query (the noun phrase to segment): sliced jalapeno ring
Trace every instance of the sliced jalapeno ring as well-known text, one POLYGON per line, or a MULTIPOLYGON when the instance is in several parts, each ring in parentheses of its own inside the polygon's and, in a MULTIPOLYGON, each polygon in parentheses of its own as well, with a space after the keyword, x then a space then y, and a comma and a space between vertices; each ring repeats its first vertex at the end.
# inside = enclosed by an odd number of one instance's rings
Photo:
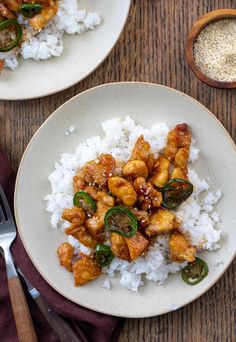
POLYGON ((74 205, 83 209, 88 212, 92 213, 96 212, 97 206, 96 207, 96 203, 94 200, 87 192, 83 191, 79 191, 75 193, 73 200, 74 205))
POLYGON ((163 196, 162 205, 167 208, 173 210, 177 209, 181 203, 182 203, 192 194, 193 190, 193 185, 188 181, 184 179, 177 178, 173 178, 175 179, 172 179, 163 186, 161 190, 162 196, 163 196))
POLYGON ((117 206, 110 209, 106 212, 104 220, 105 228, 111 232, 115 232, 125 237, 129 237, 134 235, 137 231, 138 226, 138 222, 136 217, 128 208, 121 206, 117 206))
POLYGON ((16 37, 8 44, 2 47, 0 47, 0 52, 7 52, 18 46, 19 43, 22 37, 22 29, 19 23, 14 19, 8 19, 1 22, 0 23, 0 31, 4 30, 11 26, 14 26, 16 30, 16 37))
POLYGON ((204 279, 207 275, 209 271, 208 266, 202 259, 198 258, 196 258, 194 262, 188 263, 188 264, 182 271, 182 278, 187 284, 191 285, 195 285, 204 279))
POLYGON ((106 245, 102 244, 98 244, 96 248, 96 257, 97 261, 101 267, 108 266, 110 264, 114 257, 113 255, 110 247, 106 245))
POLYGON ((19 10, 22 15, 27 18, 31 18, 42 10, 42 5, 38 3, 23 3, 23 4, 19 6, 19 10))

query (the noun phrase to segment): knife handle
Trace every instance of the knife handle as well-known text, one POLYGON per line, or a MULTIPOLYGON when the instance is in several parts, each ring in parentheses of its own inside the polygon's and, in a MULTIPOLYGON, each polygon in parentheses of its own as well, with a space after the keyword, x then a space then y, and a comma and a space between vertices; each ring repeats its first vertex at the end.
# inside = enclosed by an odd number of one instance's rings
POLYGON ((26 299, 19 279, 16 275, 15 277, 8 278, 8 285, 11 302, 14 316, 17 330, 18 337, 20 342, 37 342, 38 340, 35 331, 30 313, 26 299))
POLYGON ((41 296, 39 296, 34 299, 43 314, 47 321, 53 329, 54 331, 58 336, 61 342, 80 342, 80 340, 78 336, 74 333, 72 329, 66 321, 52 309, 50 307, 46 302, 41 296))

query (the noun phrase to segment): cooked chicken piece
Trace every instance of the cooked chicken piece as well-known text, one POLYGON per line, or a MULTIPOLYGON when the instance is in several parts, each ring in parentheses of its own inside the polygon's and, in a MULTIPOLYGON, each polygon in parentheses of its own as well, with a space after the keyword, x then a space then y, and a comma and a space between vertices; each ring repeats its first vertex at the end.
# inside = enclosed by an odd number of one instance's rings
POLYGON ((90 256, 84 255, 82 253, 82 258, 73 264, 72 268, 74 277, 75 285, 78 286, 85 284, 90 281, 95 279, 100 275, 101 271, 100 267, 96 261, 95 259, 90 256))
POLYGON ((97 201, 103 202, 106 205, 110 207, 113 207, 115 205, 115 201, 114 197, 111 196, 104 191, 100 191, 96 190, 96 188, 92 186, 86 186, 84 190, 85 191, 94 199, 97 201))
POLYGON ((150 144, 146 141, 145 140, 143 135, 141 135, 137 140, 134 147, 131 155, 130 160, 141 160, 145 162, 148 168, 149 172, 153 171, 152 170, 154 160, 153 155, 151 152, 150 144))
POLYGON ((138 221, 139 226, 140 228, 144 228, 148 226, 150 223, 150 217, 148 213, 144 210, 139 210, 135 208, 130 208, 131 212, 135 215, 138 221))
POLYGON ((2 0, 1 2, 7 6, 10 10, 14 12, 18 12, 19 11, 19 7, 22 3, 22 1, 20 0, 2 0))
POLYGON ((44 28, 48 23, 50 19, 51 19, 56 15, 58 8, 58 1, 56 0, 49 0, 47 1, 39 1, 39 3, 42 3, 42 9, 39 13, 32 17, 29 21, 30 25, 36 30, 40 30, 44 28))
POLYGON ((124 237, 117 233, 112 233, 110 237, 111 243, 111 249, 114 255, 121 259, 130 261, 130 255, 128 246, 126 241, 124 237))
POLYGON ((150 182, 154 184, 155 186, 160 188, 164 186, 164 184, 168 181, 169 175, 169 170, 170 164, 169 160, 168 160, 161 156, 160 155, 154 164, 152 176, 150 179, 150 182))
POLYGON ((178 178, 182 179, 186 179, 186 180, 188 179, 187 174, 188 176, 188 169, 184 169, 177 167, 175 168, 174 168, 172 173, 171 175, 171 179, 178 178))
POLYGON ((161 209, 155 213, 151 216, 150 223, 150 224, 146 229, 146 233, 149 237, 150 236, 163 233, 168 233, 172 230, 178 228, 179 224, 174 214, 170 211, 163 209, 161 209))
POLYGON ((137 200, 137 196, 132 184, 128 181, 125 179, 121 177, 111 177, 108 181, 108 187, 110 191, 111 191, 113 195, 121 199, 124 204, 128 206, 132 206, 136 201, 137 200))
POLYGON ((81 190, 85 190, 84 189, 86 186, 86 181, 85 183, 84 179, 86 176, 86 172, 83 171, 83 169, 81 169, 78 174, 80 175, 78 176, 74 176, 73 179, 73 189, 74 193, 75 193, 81 190))
POLYGON ((169 246, 170 250, 170 256, 171 260, 179 262, 185 262, 183 261, 191 262, 195 260, 195 256, 197 252, 196 248, 190 245, 190 244, 183 234, 182 234, 178 232, 175 232, 170 234, 169 246))
POLYGON ((74 253, 74 249, 70 244, 65 242, 66 243, 62 243, 58 248, 57 251, 58 257, 59 255, 60 264, 66 268, 67 270, 71 272, 72 270, 72 260, 74 253))
POLYGON ((178 167, 182 169, 187 169, 188 165, 189 153, 189 149, 185 148, 180 148, 176 154, 174 159, 174 163, 175 167, 178 167))
POLYGON ((126 243, 127 243, 130 255, 131 260, 135 260, 136 259, 144 252, 147 247, 149 243, 149 241, 138 231, 137 230, 136 234, 128 238, 125 238, 126 243))
POLYGON ((133 160, 128 162, 122 167, 123 176, 129 180, 133 180, 141 176, 147 179, 148 175, 148 169, 145 162, 141 160, 133 160))
POLYGON ((178 150, 183 147, 187 149, 191 148, 190 147, 191 141, 191 133, 186 123, 182 123, 184 124, 178 124, 173 130, 169 132, 167 140, 167 145, 164 151, 164 155, 163 156, 170 161, 173 161, 178 150))
POLYGON ((111 207, 106 205, 101 201, 97 203, 97 210, 95 214, 90 218, 86 220, 85 225, 91 235, 94 239, 98 239, 98 234, 100 234, 104 229, 104 218, 106 213, 111 207))
POLYGON ((82 209, 78 207, 74 207, 70 209, 65 208, 62 214, 62 219, 66 220, 72 223, 76 223, 78 226, 83 225, 84 222, 86 217, 84 212, 83 209, 82 209))
POLYGON ((187 179, 188 171, 188 166, 189 150, 186 148, 180 148, 176 154, 174 160, 174 166, 175 166, 172 173, 171 178, 178 178, 187 179))
POLYGON ((161 206, 162 198, 162 194, 155 189, 151 183, 146 183, 146 182, 145 178, 141 177, 139 177, 133 182, 133 186, 136 192, 138 197, 138 201, 142 210, 148 210, 154 207, 159 207, 161 206))
POLYGON ((108 179, 110 177, 114 174, 115 166, 115 161, 111 154, 101 154, 98 158, 87 163, 79 170, 77 174, 74 178, 74 192, 84 189, 86 185, 90 184, 94 184, 99 186, 102 188, 106 188, 108 179))
POLYGON ((2 16, 4 20, 5 18, 9 19, 13 19, 16 18, 15 14, 3 3, 5 2, 0 2, 0 12, 1 18, 2 16))
POLYGON ((76 239, 80 241, 81 243, 87 247, 91 248, 95 248, 98 242, 97 240, 93 239, 84 226, 80 226, 76 223, 72 223, 71 226, 66 229, 65 232, 67 235, 71 235, 76 239))

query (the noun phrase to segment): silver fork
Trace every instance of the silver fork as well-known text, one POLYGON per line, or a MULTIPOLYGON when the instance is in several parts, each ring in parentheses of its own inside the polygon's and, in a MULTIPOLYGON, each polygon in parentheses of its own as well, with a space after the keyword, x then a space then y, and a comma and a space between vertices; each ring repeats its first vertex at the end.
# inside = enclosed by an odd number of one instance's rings
POLYGON ((20 342, 36 342, 37 338, 28 306, 24 294, 22 287, 15 268, 13 258, 10 251, 10 247, 12 243, 16 236, 16 228, 14 220, 4 192, 0 184, 0 247, 2 248, 6 264, 8 283, 9 292, 13 311, 16 324, 17 332, 20 342))

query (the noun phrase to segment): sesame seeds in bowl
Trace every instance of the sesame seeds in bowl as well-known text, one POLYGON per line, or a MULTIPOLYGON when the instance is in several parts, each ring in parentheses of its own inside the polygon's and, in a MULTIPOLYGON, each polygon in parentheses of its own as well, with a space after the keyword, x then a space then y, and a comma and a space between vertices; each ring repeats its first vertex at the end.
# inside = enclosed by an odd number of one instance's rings
POLYGON ((190 32, 187 39, 186 50, 186 56, 190 66, 195 75, 203 82, 213 87, 220 88, 236 88, 236 10, 226 9, 222 9, 210 12, 201 18, 195 23, 190 32))

